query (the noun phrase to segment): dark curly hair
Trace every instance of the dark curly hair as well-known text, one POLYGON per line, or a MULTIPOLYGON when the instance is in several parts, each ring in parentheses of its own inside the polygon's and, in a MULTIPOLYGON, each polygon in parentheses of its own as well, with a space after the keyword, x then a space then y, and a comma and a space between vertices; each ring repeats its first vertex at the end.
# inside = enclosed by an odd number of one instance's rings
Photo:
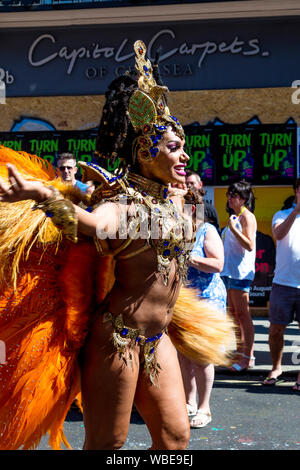
POLYGON ((137 78, 137 74, 119 76, 111 83, 105 95, 106 99, 101 118, 98 131, 98 135, 96 141, 96 153, 100 158, 109 159, 114 162, 118 156, 119 149, 122 148, 122 160, 124 160, 125 166, 131 163, 132 157, 132 143, 135 136, 135 132, 128 115, 128 104, 131 96, 138 87, 137 78))

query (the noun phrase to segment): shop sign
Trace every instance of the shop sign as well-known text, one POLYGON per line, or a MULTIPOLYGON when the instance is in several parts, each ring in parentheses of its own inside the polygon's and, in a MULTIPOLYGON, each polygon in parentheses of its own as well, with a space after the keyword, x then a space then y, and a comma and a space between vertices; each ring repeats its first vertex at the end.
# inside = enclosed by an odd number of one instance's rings
POLYGON ((183 90, 276 87, 281 86, 289 87, 300 75, 300 68, 297 45, 300 40, 299 19, 270 20, 244 20, 237 22, 231 20, 223 21, 205 22, 197 21, 172 23, 164 26, 160 23, 150 24, 105 25, 84 27, 27 29, 20 31, 2 30, 0 35, 2 47, 0 53, 0 70, 4 71, 3 81, 7 88, 7 96, 40 96, 94 94, 103 94, 112 80, 134 66, 133 43, 138 39, 142 39, 148 47, 148 55, 151 60, 155 59, 156 52, 160 51, 160 70, 163 80, 171 90, 183 90))

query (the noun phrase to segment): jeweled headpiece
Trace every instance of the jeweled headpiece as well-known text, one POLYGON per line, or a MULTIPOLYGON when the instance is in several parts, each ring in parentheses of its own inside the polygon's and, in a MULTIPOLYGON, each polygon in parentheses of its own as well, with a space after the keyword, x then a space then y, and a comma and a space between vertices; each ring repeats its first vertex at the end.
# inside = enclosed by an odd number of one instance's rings
POLYGON ((113 81, 106 94, 107 101, 103 109, 103 114, 99 128, 96 153, 101 157, 108 158, 114 161, 118 157, 128 159, 129 152, 131 162, 127 161, 127 164, 132 163, 136 155, 136 150, 139 149, 139 155, 145 160, 149 160, 155 157, 158 152, 157 146, 163 134, 170 125, 180 138, 184 138, 184 131, 178 120, 170 114, 165 95, 168 88, 157 83, 150 60, 146 58, 146 45, 140 40, 134 43, 136 77, 129 74, 119 77, 113 81))
POLYGON ((184 135, 184 131, 177 118, 171 115, 166 101, 165 94, 169 89, 164 86, 158 85, 154 77, 152 65, 149 59, 146 59, 146 45, 141 41, 136 41, 134 45, 136 66, 140 76, 138 80, 138 89, 134 91, 129 101, 129 106, 128 110, 131 123, 137 133, 141 133, 135 144, 139 146, 144 154, 144 159, 150 159, 156 156, 158 150, 157 145, 167 127, 171 125, 182 139, 184 135))

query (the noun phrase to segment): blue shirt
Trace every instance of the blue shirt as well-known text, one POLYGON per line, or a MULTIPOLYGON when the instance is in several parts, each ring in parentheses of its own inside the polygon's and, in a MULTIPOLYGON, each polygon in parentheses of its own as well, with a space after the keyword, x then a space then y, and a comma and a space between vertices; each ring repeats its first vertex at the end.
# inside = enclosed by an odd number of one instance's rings
POLYGON ((82 181, 76 180, 75 184, 74 185, 75 188, 77 188, 84 193, 86 192, 89 187, 89 185, 81 182, 82 181))

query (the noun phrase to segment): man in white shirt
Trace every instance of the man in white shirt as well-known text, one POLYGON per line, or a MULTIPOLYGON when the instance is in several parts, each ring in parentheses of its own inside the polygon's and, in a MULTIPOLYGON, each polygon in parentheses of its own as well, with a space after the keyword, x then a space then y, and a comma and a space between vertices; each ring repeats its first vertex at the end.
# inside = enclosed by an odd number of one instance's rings
MULTIPOLYGON (((269 316, 270 323, 269 338, 269 344, 271 357, 273 367, 268 376, 264 381, 264 385, 275 385, 280 379, 282 372, 282 358, 284 346, 284 333, 287 325, 296 320, 300 323, 300 178, 298 178, 294 186, 295 192, 295 199, 292 207, 280 211, 275 214, 272 221, 272 229, 273 235, 277 242, 275 273, 270 297, 269 316)), ((300 372, 299 372, 297 381, 293 388, 296 391, 300 392, 300 372)))

